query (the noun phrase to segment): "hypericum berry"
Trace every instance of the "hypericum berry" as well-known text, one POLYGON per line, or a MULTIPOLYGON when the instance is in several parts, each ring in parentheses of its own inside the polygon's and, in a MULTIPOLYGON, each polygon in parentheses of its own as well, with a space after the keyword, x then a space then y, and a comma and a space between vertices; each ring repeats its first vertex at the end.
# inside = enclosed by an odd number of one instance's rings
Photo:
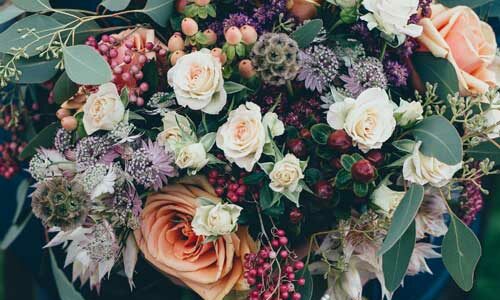
POLYGON ((213 48, 211 51, 212 56, 218 58, 222 65, 223 64, 226 62, 227 58, 225 54, 223 52, 221 48, 213 48))
POLYGON ((245 25, 240 28, 240 31, 242 35, 242 42, 247 45, 251 45, 253 44, 257 41, 258 35, 254 27, 249 25, 245 25))
POLYGON ((171 65, 175 65, 178 59, 186 54, 183 52, 185 51, 179 50, 175 51, 170 57, 170 61, 171 65))
POLYGON ((217 41, 217 34, 211 29, 207 29, 203 32, 206 37, 207 37, 207 41, 206 45, 214 45, 217 41))
POLYGON ((209 4, 210 2, 210 0, 195 0, 194 3, 199 6, 205 6, 209 4))
POLYGON ((321 199, 326 200, 330 199, 333 195, 334 189, 333 191, 333 187, 328 181, 324 180, 320 180, 315 184, 314 189, 316 196, 321 199))
POLYGON ((231 26, 225 31, 224 35, 227 43, 231 45, 236 45, 240 43, 242 39, 242 34, 240 30, 235 26, 231 26))
POLYGON ((293 208, 289 215, 289 219, 292 224, 297 224, 302 220, 303 216, 302 212, 297 208, 293 208))
POLYGON ((61 120, 66 117, 71 115, 70 111, 66 109, 60 108, 62 109, 60 109, 56 111, 56 115, 59 120, 61 120))
POLYGON ((287 146, 293 154, 299 158, 303 158, 307 156, 307 148, 303 140, 301 139, 295 138, 297 139, 291 139, 287 141, 287 146))
POLYGON ((327 142, 328 146, 332 149, 340 152, 345 153, 352 147, 352 140, 350 136, 343 130, 337 130, 333 132, 332 132, 329 137, 327 142))
POLYGON ((194 19, 190 18, 184 18, 181 23, 181 29, 184 34, 188 36, 194 36, 199 30, 199 28, 197 23, 194 19))
POLYGON ((76 129, 78 124, 78 123, 75 117, 71 116, 67 116, 61 119, 61 124, 63 128, 67 131, 72 131, 76 129))
POLYGON ((255 76, 256 72, 251 61, 249 59, 245 59, 239 62, 238 69, 241 76, 246 79, 249 79, 255 76))
POLYGON ((352 176, 355 181, 363 183, 367 183, 371 181, 375 178, 376 174, 376 170, 374 166, 366 159, 363 159, 358 161, 352 165, 351 170, 352 176))
POLYGON ((365 154, 366 159, 370 161, 374 166, 379 167, 383 164, 385 158, 383 152, 377 149, 369 151, 366 155, 365 154))
POLYGON ((167 46, 169 50, 169 51, 174 52, 180 50, 184 50, 185 45, 184 42, 183 37, 178 34, 173 34, 168 41, 167 46))

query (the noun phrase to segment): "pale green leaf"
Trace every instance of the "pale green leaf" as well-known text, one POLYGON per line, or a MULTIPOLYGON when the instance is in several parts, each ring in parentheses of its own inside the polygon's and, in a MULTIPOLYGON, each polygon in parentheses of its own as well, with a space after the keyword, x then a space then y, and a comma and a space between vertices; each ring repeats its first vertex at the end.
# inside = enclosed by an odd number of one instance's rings
POLYGON ((16 193, 16 208, 12 223, 15 224, 17 223, 22 211, 26 198, 27 200, 27 195, 30 185, 29 180, 27 179, 23 179, 19 185, 18 185, 16 193))
POLYGON ((29 12, 35 12, 46 11, 52 8, 51 7, 49 1, 50 0, 12 0, 12 3, 15 5, 19 8, 29 12))
POLYGON ((49 249, 50 261, 52 272, 59 296, 63 300, 85 300, 68 279, 62 270, 58 268, 57 262, 51 248, 49 249))
POLYGON ((54 99, 55 103, 60 104, 72 97, 78 91, 78 87, 75 83, 70 80, 66 72, 63 72, 56 82, 54 86, 53 93, 54 91, 54 99))
POLYGON ((45 82, 49 80, 55 76, 57 72, 56 66, 58 62, 57 60, 46 60, 39 58, 32 58, 30 59, 21 59, 16 62, 16 66, 19 71, 21 71, 21 75, 19 79, 15 81, 16 83, 27 84, 37 84, 45 82))
POLYGON ((101 55, 91 47, 84 45, 77 45, 63 48, 64 62, 65 68, 69 78, 75 83, 87 85, 99 85, 111 81, 112 77, 112 73, 110 67, 101 55))
POLYGON ((5 250, 12 244, 22 232, 30 220, 33 215, 31 212, 30 213, 26 218, 21 224, 12 224, 5 235, 4 235, 3 239, 0 244, 0 250, 5 250))
POLYGON ((174 6, 175 0, 148 0, 145 6, 142 10, 142 12, 148 15, 155 22, 159 25, 165 27, 172 14, 174 10, 174 6))
POLYGON ((23 13, 26 12, 16 6, 11 4, 3 9, 4 10, 0 10, 0 24, 3 24, 17 17, 23 13))
POLYGON ((208 133, 201 138, 200 141, 204 148, 207 152, 211 150, 215 143, 216 137, 216 133, 214 132, 210 132, 212 133, 208 133))
POLYGON ((323 27, 323 21, 320 19, 315 19, 310 21, 296 30, 296 31, 291 34, 291 36, 297 43, 300 48, 306 48, 311 44, 323 27))
POLYGON ((105 0, 100 4, 109 10, 112 11, 120 11, 126 9, 129 4, 130 4, 131 0, 105 0))
POLYGON ((492 161, 495 161, 495 164, 498 165, 500 164, 500 150, 497 145, 500 144, 500 138, 496 138, 494 143, 491 141, 486 141, 479 144, 465 151, 468 156, 472 157, 477 160, 483 160, 488 158, 492 161))

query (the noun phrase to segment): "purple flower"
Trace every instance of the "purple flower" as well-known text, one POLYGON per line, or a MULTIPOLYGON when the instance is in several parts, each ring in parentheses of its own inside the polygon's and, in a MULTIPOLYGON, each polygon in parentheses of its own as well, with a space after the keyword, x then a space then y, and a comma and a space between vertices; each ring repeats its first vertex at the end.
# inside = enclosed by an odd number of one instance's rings
POLYGON ((348 95, 352 97, 356 97, 363 91, 369 88, 378 87, 383 89, 387 89, 387 79, 384 73, 384 69, 382 63, 377 58, 371 57, 366 57, 355 61, 348 70, 348 75, 341 75, 339 78, 345 82, 344 87, 348 95))
POLYGON ((250 25, 256 27, 256 23, 255 20, 243 13, 233 13, 235 14, 230 14, 228 18, 223 21, 223 26, 224 30, 227 29, 232 26, 241 27, 245 25, 250 25))
POLYGON ((397 87, 403 87, 407 85, 408 78, 409 74, 408 70, 406 66, 396 61, 391 60, 387 60, 385 64, 385 73, 390 84, 397 87))
POLYGON ((323 45, 314 45, 300 52, 299 55, 301 66, 297 79, 304 82, 307 89, 321 93, 328 85, 332 84, 338 73, 339 65, 335 52, 331 49, 323 45))

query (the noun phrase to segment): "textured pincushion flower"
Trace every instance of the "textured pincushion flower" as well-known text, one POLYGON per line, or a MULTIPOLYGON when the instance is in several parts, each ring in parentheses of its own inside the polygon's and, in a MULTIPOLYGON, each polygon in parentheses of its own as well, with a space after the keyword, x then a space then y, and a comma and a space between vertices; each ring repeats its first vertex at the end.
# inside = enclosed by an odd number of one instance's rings
POLYGON ((218 237, 214 242, 204 243, 205 237, 196 235, 191 225, 194 216, 199 205, 198 197, 209 198, 216 203, 220 202, 205 177, 190 177, 179 181, 179 183, 165 186, 160 192, 149 196, 141 215, 142 227, 134 232, 138 246, 148 261, 157 268, 166 274, 178 279, 195 291, 205 300, 221 300, 233 289, 247 289, 243 277, 243 263, 244 255, 254 249, 254 244, 245 227, 240 227, 237 232, 218 237))

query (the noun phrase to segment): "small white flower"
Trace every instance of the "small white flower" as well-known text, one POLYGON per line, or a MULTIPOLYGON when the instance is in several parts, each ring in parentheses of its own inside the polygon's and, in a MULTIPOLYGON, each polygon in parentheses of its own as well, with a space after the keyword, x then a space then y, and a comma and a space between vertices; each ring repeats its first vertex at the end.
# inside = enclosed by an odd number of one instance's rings
POLYGON ((83 121, 85 131, 90 135, 99 130, 112 130, 124 118, 125 108, 121 100, 116 87, 114 83, 107 83, 100 86, 99 87, 97 92, 92 94, 88 97, 83 109, 84 114, 83 121))
POLYGON ((207 158, 207 154, 205 148, 201 143, 194 143, 185 146, 180 150, 176 158, 175 162, 178 167, 182 169, 188 168, 197 171, 201 169, 208 163, 209 159, 207 158))
POLYGON ((168 111, 164 116, 162 120, 163 124, 163 131, 158 135, 157 140, 161 145, 166 146, 175 151, 178 147, 178 144, 181 144, 182 140, 194 140, 197 138, 192 130, 189 119, 181 115, 174 111, 168 111))
POLYGON ((221 64, 219 60, 212 55, 208 49, 200 49, 202 50, 185 55, 178 59, 176 64, 167 72, 168 83, 173 87, 178 104, 185 107, 188 107, 193 110, 200 110, 209 114, 218 114, 223 108, 227 101, 227 94, 224 88, 224 83, 221 64))
POLYGON ((398 41, 399 45, 405 40, 405 36, 416 37, 420 36, 423 30, 422 26, 414 24, 408 24, 411 16, 417 13, 419 2, 419 0, 363 0, 363 6, 370 12, 361 17, 361 19, 367 22, 368 29, 371 30, 375 28, 379 29, 388 40, 391 41, 396 37, 398 41))
POLYGON ((453 177, 456 172, 462 168, 462 162, 455 165, 448 165, 440 161, 433 157, 426 156, 419 151, 421 144, 420 140, 415 146, 413 154, 404 161, 403 168, 403 176, 405 180, 422 185, 429 183, 433 186, 437 187, 441 187, 447 184, 453 177))
POLYGON ((400 101, 400 106, 395 110, 395 114, 396 118, 398 124, 402 126, 407 126, 419 120, 423 120, 423 108, 420 102, 415 101, 411 102, 408 102, 402 99, 400 101))
POLYGON ((113 166, 109 166, 109 168, 108 173, 104 176, 100 182, 94 189, 91 196, 92 199, 96 199, 102 195, 109 194, 113 194, 114 192, 114 185, 117 178, 115 171, 113 166))
POLYGON ((224 204, 219 203, 212 205, 207 205, 201 206, 196 209, 196 212, 191 224, 196 235, 201 236, 220 236, 229 234, 237 230, 237 222, 241 212, 242 208, 233 204, 224 204))
POLYGON ((485 124, 487 128, 492 127, 491 131, 487 134, 490 139, 495 139, 499 137, 500 137, 500 109, 496 108, 492 108, 485 112, 484 117, 486 121, 485 124))
POLYGON ((401 192, 395 191, 391 189, 384 184, 382 184, 376 189, 375 189, 371 196, 372 203, 378 206, 382 210, 391 218, 395 210, 401 201, 405 194, 405 192, 401 192))
POLYGON ((262 122, 265 128, 268 128, 271 134, 271 138, 278 136, 280 136, 285 133, 285 128, 283 122, 279 119, 277 114, 273 112, 269 112, 264 115, 262 122))
POLYGON ((386 91, 380 88, 370 88, 361 93, 356 100, 351 98, 347 98, 341 102, 337 102, 331 105, 327 115, 327 121, 330 126, 335 129, 344 129, 361 151, 366 152, 372 149, 380 149, 385 141, 391 137, 396 125, 396 121, 393 114, 393 102, 390 101, 386 91))
POLYGON ((299 183, 304 177, 300 163, 300 160, 292 154, 287 154, 284 158, 276 163, 273 168, 269 175, 271 182, 269 186, 272 190, 279 193, 288 192, 293 193, 302 191, 302 187, 299 183))

